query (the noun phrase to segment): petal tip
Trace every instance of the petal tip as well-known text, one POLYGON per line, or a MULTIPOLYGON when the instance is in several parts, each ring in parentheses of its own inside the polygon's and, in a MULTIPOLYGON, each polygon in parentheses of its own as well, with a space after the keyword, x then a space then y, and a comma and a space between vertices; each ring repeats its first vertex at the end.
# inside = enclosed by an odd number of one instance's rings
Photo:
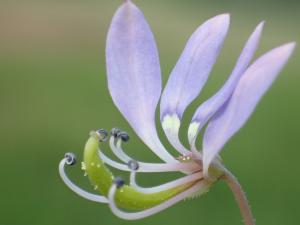
POLYGON ((128 10, 131 10, 135 8, 138 9, 138 7, 130 0, 123 0, 123 2, 122 6, 128 10))
POLYGON ((288 42, 290 43, 283 44, 280 48, 281 51, 280 52, 285 55, 286 54, 289 56, 292 54, 294 50, 297 45, 297 43, 295 42, 288 42))
POLYGON ((217 20, 225 24, 229 24, 230 20, 230 13, 225 13, 218 15, 214 18, 217 20))
POLYGON ((216 17, 223 17, 223 19, 229 20, 230 18, 230 13, 227 12, 225 13, 220 14, 216 17))
POLYGON ((133 2, 130 0, 123 0, 124 4, 129 4, 133 2))
POLYGON ((295 42, 289 42, 291 43, 287 43, 286 46, 290 51, 293 51, 297 45, 297 43, 295 42))
POLYGON ((259 40, 261 35, 264 28, 265 22, 266 21, 261 21, 256 27, 253 33, 252 32, 252 37, 256 37, 258 42, 259 40))
POLYGON ((285 62, 289 59, 293 52, 296 46, 296 42, 290 42, 281 45, 275 48, 267 53, 265 54, 268 54, 272 57, 269 59, 275 60, 274 63, 277 60, 283 60, 283 62, 285 62))
POLYGON ((257 28, 261 30, 264 28, 266 21, 265 20, 261 21, 258 25, 257 28))
POLYGON ((230 21, 230 14, 228 13, 222 13, 224 14, 220 14, 208 20, 207 22, 211 22, 212 25, 216 27, 220 27, 219 26, 223 27, 227 29, 229 27, 230 21))
POLYGON ((223 32, 227 33, 228 30, 230 25, 230 14, 228 13, 222 13, 224 14, 220 14, 206 21, 207 25, 208 23, 210 27, 210 29, 215 30, 223 30, 223 32))

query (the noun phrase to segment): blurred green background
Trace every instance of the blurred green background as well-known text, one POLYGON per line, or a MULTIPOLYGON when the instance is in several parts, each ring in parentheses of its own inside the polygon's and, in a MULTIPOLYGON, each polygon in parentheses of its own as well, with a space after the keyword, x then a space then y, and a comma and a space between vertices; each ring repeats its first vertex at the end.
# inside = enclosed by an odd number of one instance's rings
MULTIPOLYGON (((90 129, 120 127, 128 131, 132 139, 125 147, 129 154, 146 161, 153 161, 157 160, 138 139, 111 101, 106 85, 105 60, 104 52, 106 35, 112 15, 121 1, 117 0, 54 1, 47 0, 23 1, 1 0, 0 5, 0 108, 0 169, 0 225, 28 224, 33 225, 71 225, 78 224, 101 225, 119 224, 148 225, 158 224, 221 225, 242 225, 240 214, 229 189, 223 182, 219 182, 208 194, 201 198, 182 202, 154 216, 140 221, 130 222, 120 220, 111 213, 108 206, 89 202, 73 194, 61 181, 58 175, 57 166, 66 151, 72 151, 77 154, 80 161, 84 145, 90 129)), ((225 163, 239 179, 247 193, 258 224, 280 225, 295 224, 300 220, 299 208, 300 196, 299 163, 300 151, 299 123, 300 107, 299 103, 300 91, 299 64, 300 56, 297 50, 279 78, 265 97, 248 123, 226 146, 222 154, 225 163)), ((219 13, 231 12, 231 28, 221 55, 201 96, 188 110, 184 125, 185 129, 190 117, 197 106, 219 88, 229 74, 247 38, 257 24, 262 20, 266 20, 265 30, 257 56, 265 51, 288 41, 299 41, 300 1, 262 1, 256 0, 248 1, 226 0, 222 1, 172 0, 161 1, 157 0, 148 1, 136 0, 135 2, 141 7, 153 29, 159 47, 164 81, 178 58, 190 34, 205 20, 219 13)), ((179 174, 140 175, 140 183, 147 185, 158 183, 179 174)), ((92 189, 77 166, 67 171, 75 182, 88 190, 92 189)), ((183 130, 182 137, 186 144, 185 134, 183 130)), ((170 148, 164 137, 163 142, 170 148)))

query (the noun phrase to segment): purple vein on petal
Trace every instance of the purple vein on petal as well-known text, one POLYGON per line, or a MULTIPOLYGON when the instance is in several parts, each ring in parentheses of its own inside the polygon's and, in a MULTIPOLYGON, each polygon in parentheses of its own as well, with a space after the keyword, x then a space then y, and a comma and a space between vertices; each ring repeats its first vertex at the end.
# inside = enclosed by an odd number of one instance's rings
POLYGON ((144 141, 153 152, 165 161, 173 161, 175 160, 165 149, 158 138, 155 123, 155 112, 161 93, 161 73, 158 52, 154 37, 148 24, 144 17, 143 13, 130 1, 126 1, 117 11, 114 16, 108 34, 106 50, 107 75, 109 91, 115 104, 140 138, 144 141))
POLYGON ((221 14, 207 21, 196 30, 188 41, 186 46, 171 74, 162 95, 160 109, 161 121, 167 137, 171 143, 176 148, 180 142, 178 139, 178 132, 180 125, 180 121, 184 112, 187 107, 199 94, 206 82, 212 68, 215 63, 226 36, 229 27, 230 19, 229 14, 221 14))
POLYGON ((245 123, 250 117, 259 101, 271 85, 286 63, 291 55, 295 47, 295 43, 287 43, 268 52, 255 61, 246 71, 240 80, 230 99, 214 116, 208 125, 204 135, 203 144, 203 159, 205 174, 207 170, 210 164, 226 143, 245 123))
POLYGON ((257 48, 260 39, 264 24, 262 21, 256 28, 248 40, 237 62, 233 71, 226 82, 220 90, 210 98, 202 104, 200 106, 196 111, 192 119, 192 121, 189 127, 188 136, 189 142, 192 148, 192 149, 196 149, 195 145, 195 141, 199 132, 204 126, 207 122, 230 97, 239 80, 249 65, 257 48))

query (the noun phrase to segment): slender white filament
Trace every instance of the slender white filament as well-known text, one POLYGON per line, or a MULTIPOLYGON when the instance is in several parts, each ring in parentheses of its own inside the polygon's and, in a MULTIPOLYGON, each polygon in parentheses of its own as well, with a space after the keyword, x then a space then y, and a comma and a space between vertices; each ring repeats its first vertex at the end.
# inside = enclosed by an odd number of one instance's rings
POLYGON ((122 141, 122 139, 121 138, 117 138, 117 142, 115 146, 115 137, 113 135, 110 137, 109 144, 111 149, 116 156, 122 161, 126 163, 127 163, 131 160, 133 159, 127 155, 122 149, 121 147, 122 141))
POLYGON ((106 164, 110 166, 119 170, 126 171, 131 171, 126 164, 123 164, 115 161, 111 159, 107 156, 101 151, 99 149, 98 154, 99 156, 102 161, 106 164))
POLYGON ((206 186, 205 182, 199 181, 194 185, 190 188, 167 200, 161 204, 145 210, 144 211, 136 212, 127 212, 123 211, 116 206, 115 199, 114 199, 117 188, 116 184, 112 185, 109 191, 108 197, 109 201, 109 206, 113 213, 120 218, 127 220, 136 220, 144 218, 150 216, 159 212, 173 205, 190 196, 202 188, 205 188, 206 186))
MULTIPOLYGON (((112 136, 110 140, 110 146, 114 154, 122 161, 126 163, 127 163, 132 160, 135 160, 126 154, 122 148, 122 140, 121 138, 117 139, 116 145, 115 142, 115 138, 112 136)), ((138 162, 140 167, 145 168, 152 168, 156 166, 159 166, 159 170, 162 164, 151 163, 139 162, 138 162)), ((169 163, 162 163, 165 164, 174 164, 173 162, 169 163)), ((197 156, 201 155, 198 151, 197 153, 197 156)), ((194 166, 197 167, 195 170, 198 170, 198 166, 194 166)), ((122 166, 118 165, 119 168, 122 166)), ((140 170, 137 172, 141 172, 140 170)), ((110 163, 112 163, 111 160, 110 163)), ((114 165, 116 165, 115 162, 114 165)), ((123 165, 122 168, 124 168, 123 165)), ((174 163, 177 164, 176 162, 174 163)), ((179 161, 178 163, 180 163, 179 161)), ((169 172, 168 170, 167 172, 169 172)), ((190 152, 189 153, 190 155, 190 152)))
POLYGON ((139 186, 136 182, 136 172, 134 171, 132 171, 130 175, 130 185, 138 191, 144 193, 154 193, 164 191, 173 188, 192 182, 203 179, 203 175, 202 172, 199 172, 183 177, 180 178, 164 184, 153 187, 143 187, 139 186))
POLYGON ((67 176, 64 169, 66 164, 66 159, 62 159, 59 165, 59 173, 61 178, 66 185, 74 192, 78 195, 88 200, 101 203, 108 203, 108 199, 107 198, 103 196, 90 193, 85 191, 81 189, 72 182, 67 176))
MULTIPOLYGON (((178 162, 160 163, 148 163, 138 162, 140 168, 136 171, 139 172, 149 173, 156 172, 180 172, 187 171, 191 173, 194 172, 199 171, 199 166, 197 163, 193 162, 184 162, 184 163, 177 161, 178 162)), ((119 170, 131 172, 131 170, 128 166, 127 164, 123 164, 115 161, 106 156, 103 152, 99 150, 98 152, 101 160, 108 165, 119 170)))

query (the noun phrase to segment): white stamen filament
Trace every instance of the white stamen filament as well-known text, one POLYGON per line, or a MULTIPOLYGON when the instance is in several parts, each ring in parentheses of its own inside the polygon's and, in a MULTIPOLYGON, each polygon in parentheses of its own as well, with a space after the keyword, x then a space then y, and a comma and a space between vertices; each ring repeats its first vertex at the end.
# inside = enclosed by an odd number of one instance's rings
POLYGON ((115 137, 113 136, 111 136, 109 142, 110 147, 114 154, 122 161, 126 163, 130 161, 131 160, 133 159, 127 155, 123 150, 121 147, 122 141, 122 139, 121 138, 117 138, 117 142, 115 146, 115 137))
MULTIPOLYGON (((126 163, 127 163, 132 160, 134 160, 131 157, 126 154, 122 148, 122 139, 118 138, 116 144, 115 144, 114 140, 116 139, 112 136, 110 140, 110 146, 114 154, 122 161, 126 163)), ((169 163, 159 163, 161 164, 156 163, 152 163, 138 162, 140 167, 144 168, 148 168, 152 169, 153 167, 158 166, 160 170, 161 167, 159 166, 166 164, 174 164, 173 162, 169 163)), ((118 166, 118 168, 124 168, 124 166, 118 165, 114 163, 110 161, 110 163, 113 163, 113 164, 118 166)), ((196 165, 197 169, 196 167, 195 170, 199 170, 198 165, 196 165)), ((197 152, 197 156, 202 155, 198 152, 197 152)), ((177 164, 177 162, 174 163, 177 164)), ((139 172, 141 172, 140 169, 139 172)), ((166 171, 169 172, 169 171, 170 170, 166 171)), ((192 171, 194 171, 193 169, 192 171)))
POLYGON ((153 187, 143 187, 139 186, 136 182, 136 172, 134 171, 132 171, 130 175, 130 185, 136 189, 138 191, 144 193, 154 193, 164 191, 173 188, 199 180, 203 179, 203 173, 201 172, 199 172, 183 177, 180 178, 164 184, 153 187))
MULTIPOLYGON (((199 166, 197 163, 193 162, 187 162, 183 163, 178 161, 177 162, 163 163, 148 163, 138 162, 139 166, 138 172, 150 173, 155 172, 180 172, 187 171, 191 173, 194 172, 199 171, 199 166)), ((130 167, 129 169, 127 164, 123 164, 115 161, 106 156, 99 148, 99 156, 101 159, 103 161, 108 165, 119 170, 131 172, 131 170, 130 167)))
POLYGON ((101 203, 108 203, 108 199, 107 198, 103 196, 90 193, 85 191, 81 189, 72 182, 67 176, 64 169, 66 164, 66 158, 62 159, 59 165, 59 173, 61 178, 66 185, 74 192, 78 195, 88 200, 101 203))
POLYGON ((152 215, 162 211, 163 210, 190 196, 196 192, 200 189, 205 186, 205 182, 199 181, 194 185, 190 188, 182 192, 168 200, 167 200, 161 204, 145 210, 144 211, 136 212, 127 212, 123 211, 116 206, 115 199, 114 199, 117 188, 116 184, 113 184, 110 189, 108 194, 109 204, 110 208, 114 214, 120 218, 127 220, 136 220, 144 218, 152 215))
POLYGON ((99 149, 98 154, 101 160, 106 164, 110 166, 119 170, 126 171, 131 171, 126 164, 123 164, 115 161, 111 159, 107 156, 99 149))

